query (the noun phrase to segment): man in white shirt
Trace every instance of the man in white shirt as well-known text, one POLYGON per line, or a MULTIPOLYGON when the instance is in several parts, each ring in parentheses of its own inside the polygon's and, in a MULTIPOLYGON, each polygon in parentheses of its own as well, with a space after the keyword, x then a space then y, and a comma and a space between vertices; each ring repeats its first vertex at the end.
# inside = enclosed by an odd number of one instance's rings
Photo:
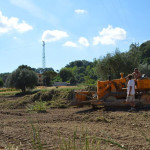
POLYGON ((127 86, 127 96, 126 101, 130 103, 131 109, 128 111, 135 111, 136 110, 135 107, 135 82, 132 78, 132 75, 128 75, 128 81, 129 79, 127 86))

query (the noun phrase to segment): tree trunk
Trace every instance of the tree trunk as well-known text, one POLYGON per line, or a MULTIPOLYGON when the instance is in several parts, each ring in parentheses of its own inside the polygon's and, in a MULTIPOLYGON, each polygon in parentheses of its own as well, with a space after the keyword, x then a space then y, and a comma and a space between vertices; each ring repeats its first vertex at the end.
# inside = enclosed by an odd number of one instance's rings
POLYGON ((23 94, 24 93, 26 92, 26 88, 24 87, 21 89, 23 94))

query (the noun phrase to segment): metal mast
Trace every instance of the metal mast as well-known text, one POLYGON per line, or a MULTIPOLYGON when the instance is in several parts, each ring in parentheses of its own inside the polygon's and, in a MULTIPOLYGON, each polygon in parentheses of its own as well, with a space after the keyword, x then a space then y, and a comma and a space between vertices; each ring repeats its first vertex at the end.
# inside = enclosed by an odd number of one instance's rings
POLYGON ((42 47, 43 45, 43 54, 42 61, 43 69, 45 69, 45 41, 42 41, 43 43, 42 47))

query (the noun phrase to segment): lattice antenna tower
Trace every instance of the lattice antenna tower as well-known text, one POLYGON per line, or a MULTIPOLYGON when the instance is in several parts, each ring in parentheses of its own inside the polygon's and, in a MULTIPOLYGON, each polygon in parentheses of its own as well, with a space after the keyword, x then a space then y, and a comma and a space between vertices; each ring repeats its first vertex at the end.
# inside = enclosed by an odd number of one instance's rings
POLYGON ((43 68, 44 70, 46 65, 45 64, 45 41, 41 41, 43 42, 43 46, 42 44, 43 48, 43 50, 42 63, 43 68))

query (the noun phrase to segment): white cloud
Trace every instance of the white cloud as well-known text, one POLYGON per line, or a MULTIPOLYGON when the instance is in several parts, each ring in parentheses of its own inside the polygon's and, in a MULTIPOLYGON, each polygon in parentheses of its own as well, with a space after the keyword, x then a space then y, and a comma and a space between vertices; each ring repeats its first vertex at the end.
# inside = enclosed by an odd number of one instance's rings
POLYGON ((83 14, 87 13, 87 11, 82 9, 77 9, 76 8, 75 13, 79 14, 83 14))
POLYGON ((88 47, 89 45, 89 43, 87 39, 83 37, 80 37, 78 41, 81 45, 88 47))
POLYGON ((63 46, 72 47, 77 47, 77 44, 73 42, 69 41, 67 41, 67 42, 63 44, 63 46))
POLYGON ((63 38, 68 37, 70 36, 66 33, 66 32, 58 30, 47 30, 43 32, 42 37, 42 41, 48 42, 52 42, 57 41, 63 38))
POLYGON ((8 18, 8 17, 2 15, 2 13, 0 10, 0 34, 10 32, 8 31, 15 30, 19 32, 25 32, 29 30, 32 30, 32 26, 31 26, 24 21, 21 22, 23 23, 19 23, 19 19, 15 17, 8 18))
POLYGON ((98 45, 100 43, 104 45, 114 45, 118 40, 122 40, 126 39, 126 31, 122 28, 119 27, 113 28, 110 24, 107 28, 103 28, 101 32, 99 32, 99 36, 94 37, 93 40, 93 45, 98 45))

